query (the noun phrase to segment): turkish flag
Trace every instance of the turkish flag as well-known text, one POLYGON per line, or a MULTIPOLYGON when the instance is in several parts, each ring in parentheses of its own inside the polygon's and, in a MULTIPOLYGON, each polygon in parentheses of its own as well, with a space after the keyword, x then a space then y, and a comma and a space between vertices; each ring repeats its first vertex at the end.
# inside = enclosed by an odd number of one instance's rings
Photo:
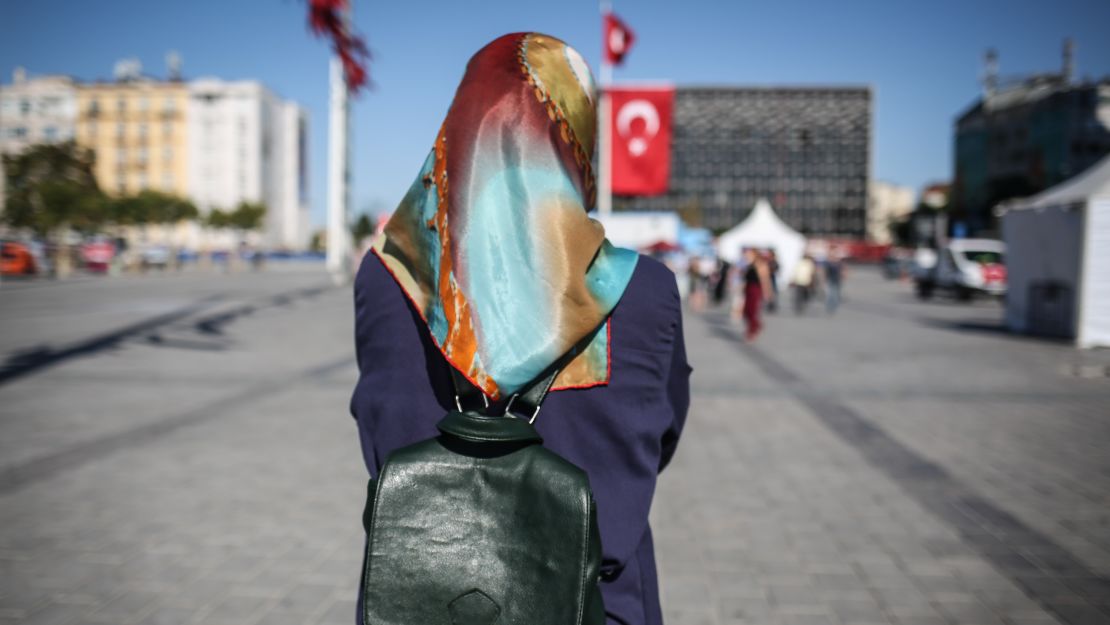
POLYGON ((667 192, 670 172, 670 151, 674 87, 656 87, 652 88, 612 88, 608 90, 611 104, 611 113, 609 121, 611 154, 611 187, 613 193, 624 195, 659 195, 667 192))
POLYGON ((608 12, 604 14, 603 23, 604 49, 606 61, 611 64, 620 64, 631 47, 634 40, 634 34, 614 13, 608 12))

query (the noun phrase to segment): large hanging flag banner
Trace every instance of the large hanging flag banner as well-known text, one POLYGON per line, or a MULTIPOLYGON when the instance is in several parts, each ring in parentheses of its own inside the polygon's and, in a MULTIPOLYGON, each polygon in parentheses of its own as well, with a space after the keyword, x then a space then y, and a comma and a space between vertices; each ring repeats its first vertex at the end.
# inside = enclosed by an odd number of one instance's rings
POLYGON ((670 172, 670 151, 674 90, 673 86, 662 87, 610 88, 611 112, 608 127, 611 133, 612 193, 623 195, 659 195, 667 192, 670 172))
POLYGON ((634 34, 614 13, 608 12, 604 14, 604 49, 606 63, 619 65, 631 47, 634 40, 634 34))

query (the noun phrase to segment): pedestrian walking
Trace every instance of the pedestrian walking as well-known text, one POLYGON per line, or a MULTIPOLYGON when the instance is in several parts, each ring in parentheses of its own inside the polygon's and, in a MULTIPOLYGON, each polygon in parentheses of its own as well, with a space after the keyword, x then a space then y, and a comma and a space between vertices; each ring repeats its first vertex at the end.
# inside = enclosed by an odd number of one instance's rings
POLYGON ((793 305, 795 314, 803 314, 814 291, 816 284, 817 265, 811 255, 807 254, 797 263, 791 283, 793 294, 793 305))
POLYGON ((827 259, 824 266, 824 277, 823 281, 825 292, 825 300, 826 312, 833 315, 839 307, 843 274, 843 261, 838 252, 834 251, 827 259))
MULTIPOLYGON (((594 89, 585 60, 565 43, 546 35, 517 33, 494 40, 471 59, 437 139, 415 181, 361 266, 355 282, 356 342, 359 377, 351 402, 367 470, 375 476, 394 450, 437 435, 437 423, 458 400, 454 378, 464 377, 495 410, 568 354, 573 358, 558 374, 534 426, 546 448, 586 472, 595 501, 601 548, 600 586, 607 622, 641 625, 662 624, 649 512, 657 477, 674 455, 689 403, 689 375, 682 330, 681 305, 674 275, 659 262, 610 245, 600 224, 587 216, 595 191, 592 157, 596 122, 594 89)), ((496 619, 492 604, 500 605, 503 620, 509 605, 542 605, 543 597, 484 591, 449 609, 496 619)), ((457 622, 479 622, 463 614, 457 622)))
POLYGON ((729 283, 729 275, 732 269, 732 265, 727 261, 723 259, 718 259, 717 264, 717 268, 714 274, 713 295, 713 306, 717 308, 726 300, 729 283))
POLYGON ((775 250, 771 247, 766 254, 767 269, 769 276, 769 280, 771 287, 771 291, 772 297, 767 298, 766 309, 768 313, 776 313, 778 304, 779 296, 778 274, 780 267, 775 250))
POLYGON ((746 264, 743 275, 743 316, 746 326, 746 339, 753 342, 760 333, 763 326, 761 317, 765 298, 773 301, 774 295, 772 289, 767 260, 754 249, 749 248, 744 251, 744 257, 746 264))
POLYGON ((699 312, 703 309, 706 296, 705 291, 705 287, 701 275, 701 269, 700 258, 694 257, 690 259, 687 270, 688 294, 687 301, 688 301, 692 311, 699 312))

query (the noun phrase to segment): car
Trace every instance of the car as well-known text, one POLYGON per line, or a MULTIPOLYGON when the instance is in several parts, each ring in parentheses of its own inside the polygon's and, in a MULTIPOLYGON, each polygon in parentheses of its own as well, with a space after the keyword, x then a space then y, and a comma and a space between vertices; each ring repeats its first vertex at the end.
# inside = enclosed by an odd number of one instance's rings
POLYGON ((143 269, 155 268, 160 269, 166 269, 169 265, 171 257, 170 251, 166 246, 160 245, 152 245, 142 249, 140 256, 143 269))
POLYGON ((104 240, 97 240, 83 244, 80 249, 80 256, 86 270, 95 273, 105 273, 108 271, 112 261, 116 255, 116 250, 115 246, 112 242, 104 240))
POLYGON ((1005 295, 1007 286, 1005 259, 1006 248, 1003 242, 991 239, 957 239, 949 242, 935 257, 935 263, 930 267, 920 265, 915 277, 917 295, 922 299, 929 299, 937 290, 946 291, 964 302, 978 295, 1001 297, 1005 295))
POLYGON ((0 245, 0 275, 11 277, 16 276, 26 276, 35 275, 38 271, 38 264, 31 248, 22 243, 14 241, 3 241, 0 245))

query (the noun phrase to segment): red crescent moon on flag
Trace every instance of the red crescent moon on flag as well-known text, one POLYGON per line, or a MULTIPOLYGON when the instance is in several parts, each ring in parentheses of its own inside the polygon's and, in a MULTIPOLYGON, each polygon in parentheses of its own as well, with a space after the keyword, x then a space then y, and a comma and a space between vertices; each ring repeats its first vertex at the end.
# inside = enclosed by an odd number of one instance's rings
POLYGON ((617 114, 616 121, 617 133, 622 136, 630 135, 632 122, 636 119, 643 119, 645 124, 644 133, 647 137, 639 136, 631 137, 628 141, 628 148, 631 155, 637 158, 647 151, 648 143, 658 132, 660 127, 659 113, 656 108, 650 101, 643 99, 636 99, 628 102, 621 107, 617 114))

